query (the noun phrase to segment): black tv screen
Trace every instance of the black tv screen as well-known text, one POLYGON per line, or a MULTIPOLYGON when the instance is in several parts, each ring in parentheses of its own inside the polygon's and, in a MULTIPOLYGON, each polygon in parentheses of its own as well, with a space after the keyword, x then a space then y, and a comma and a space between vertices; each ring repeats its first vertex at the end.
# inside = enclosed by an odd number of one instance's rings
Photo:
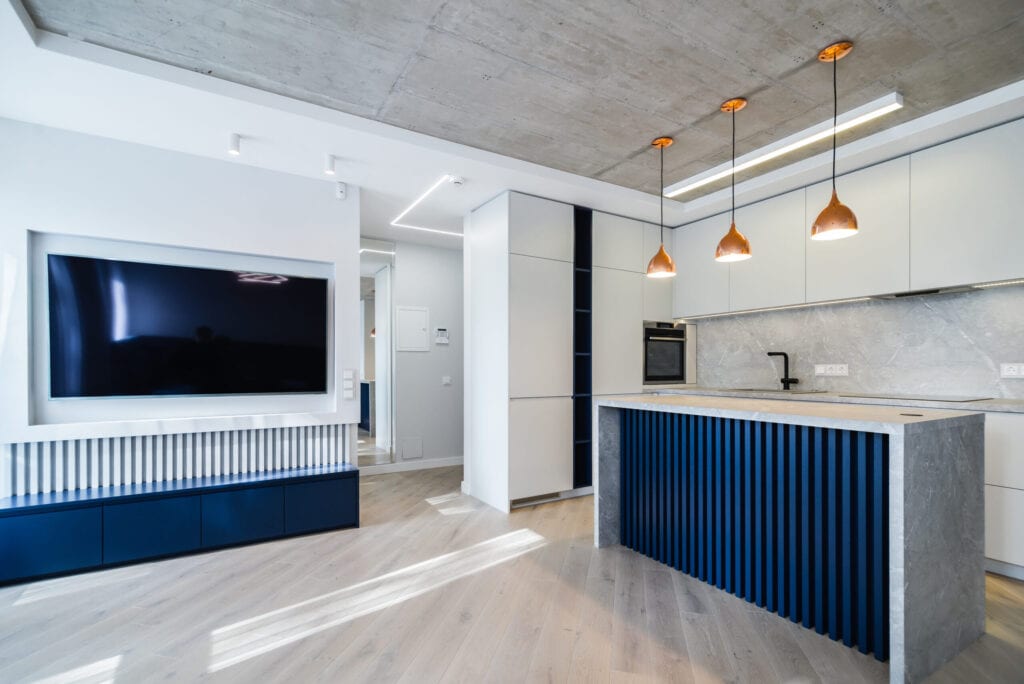
POLYGON ((327 283, 325 279, 155 264, 52 254, 47 256, 49 309, 50 391, 52 398, 327 392, 327 283))

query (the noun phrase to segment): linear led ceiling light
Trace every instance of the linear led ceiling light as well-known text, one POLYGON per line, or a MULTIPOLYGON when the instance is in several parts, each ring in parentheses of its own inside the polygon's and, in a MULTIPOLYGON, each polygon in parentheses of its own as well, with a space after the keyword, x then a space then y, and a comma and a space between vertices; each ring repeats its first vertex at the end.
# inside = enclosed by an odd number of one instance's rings
MULTIPOLYGON (((834 126, 832 118, 744 155, 736 160, 735 172, 741 172, 819 141, 830 138, 835 133, 840 133, 899 109, 903 107, 903 97, 897 92, 893 92, 837 117, 834 126)), ((664 188, 663 192, 666 197, 673 198, 730 176, 733 170, 729 163, 724 163, 707 171, 664 188)))
POLYGON ((462 237, 462 233, 402 223, 402 219, 439 187, 445 182, 449 182, 457 186, 461 186, 464 182, 462 178, 448 174, 446 174, 441 177, 394 219, 389 224, 394 227, 410 229, 451 236, 462 237))
POLYGON ((379 250, 367 248, 361 248, 359 251, 360 254, 365 253, 370 253, 386 255, 392 255, 390 256, 396 255, 394 251, 379 250))

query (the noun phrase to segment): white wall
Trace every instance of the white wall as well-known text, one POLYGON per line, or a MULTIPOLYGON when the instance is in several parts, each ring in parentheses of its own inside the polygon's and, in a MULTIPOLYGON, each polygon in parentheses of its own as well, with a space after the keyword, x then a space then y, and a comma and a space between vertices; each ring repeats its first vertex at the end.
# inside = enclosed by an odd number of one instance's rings
POLYGON ((92 237, 259 256, 325 262, 335 270, 334 345, 336 371, 359 368, 359 192, 351 187, 347 201, 335 200, 332 184, 253 168, 237 162, 219 161, 0 119, 0 347, 0 443, 308 425, 358 422, 358 395, 347 401, 331 394, 324 410, 301 412, 243 412, 230 397, 222 400, 220 413, 163 419, 33 425, 29 411, 35 389, 29 379, 30 355, 41 348, 30 337, 29 231, 92 237))
POLYGON ((463 349, 464 345, 462 251, 399 242, 396 246, 392 300, 394 307, 409 306, 427 307, 429 311, 430 343, 428 352, 394 352, 396 461, 415 459, 420 452, 423 460, 463 456, 463 349), (445 326, 449 331, 450 345, 435 345, 433 329, 445 326), (442 376, 451 376, 452 385, 442 385, 442 376))

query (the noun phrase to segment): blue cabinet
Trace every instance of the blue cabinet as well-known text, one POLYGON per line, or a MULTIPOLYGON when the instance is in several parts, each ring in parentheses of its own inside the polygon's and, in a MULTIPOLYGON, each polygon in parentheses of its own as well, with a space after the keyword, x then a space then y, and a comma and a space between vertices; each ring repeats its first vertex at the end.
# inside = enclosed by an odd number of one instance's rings
POLYGON ((286 534, 299 534, 337 527, 358 526, 358 483, 356 479, 349 478, 287 485, 285 489, 285 508, 286 534))
POLYGON ((177 554, 195 550, 200 547, 200 496, 180 496, 104 506, 103 525, 103 559, 105 563, 115 563, 177 554))
POLYGON ((187 481, 154 482, 83 490, 73 490, 0 499, 0 584, 105 566, 171 556, 207 549, 319 531, 358 526, 358 469, 348 464, 331 465, 264 472, 226 475, 187 481))
POLYGON ((98 566, 102 564, 101 543, 101 529, 102 513, 99 507, 94 508, 66 510, 0 518, 0 582, 31 576, 39 576, 98 566))
POLYGON ((202 495, 202 545, 207 548, 256 541, 281 536, 284 532, 284 489, 279 486, 270 486, 202 495))

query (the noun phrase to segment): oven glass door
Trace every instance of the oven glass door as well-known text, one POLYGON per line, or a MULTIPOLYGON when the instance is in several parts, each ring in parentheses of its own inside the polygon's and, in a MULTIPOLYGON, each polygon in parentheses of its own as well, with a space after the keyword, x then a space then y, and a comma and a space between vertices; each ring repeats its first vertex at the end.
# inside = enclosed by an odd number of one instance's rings
POLYGON ((645 346, 644 379, 645 383, 685 383, 685 337, 681 335, 674 335, 670 332, 656 329, 645 334, 645 346))

